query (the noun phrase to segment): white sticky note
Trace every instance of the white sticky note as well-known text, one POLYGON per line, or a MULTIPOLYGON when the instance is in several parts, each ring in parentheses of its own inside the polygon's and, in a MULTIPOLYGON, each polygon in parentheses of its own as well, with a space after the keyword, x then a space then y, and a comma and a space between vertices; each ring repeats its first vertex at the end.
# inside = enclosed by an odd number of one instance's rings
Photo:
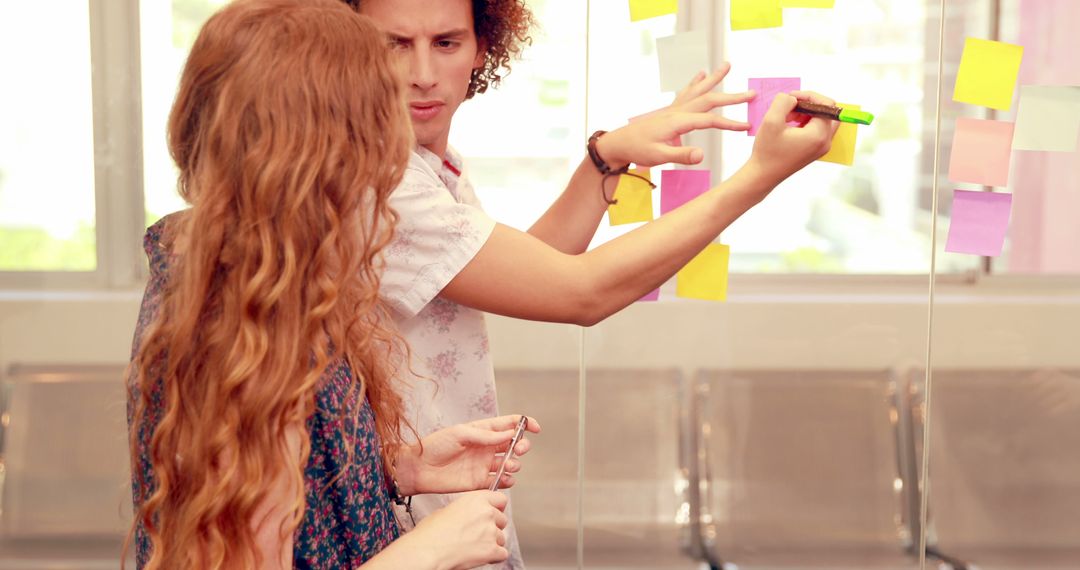
POLYGON ((1012 148, 1018 150, 1068 152, 1076 151, 1080 134, 1080 86, 1057 86, 1021 85, 1019 102, 1012 148))
POLYGON ((660 85, 661 91, 668 92, 678 91, 687 85, 697 72, 711 70, 706 33, 702 30, 679 33, 672 36, 657 38, 656 43, 660 75, 660 85))

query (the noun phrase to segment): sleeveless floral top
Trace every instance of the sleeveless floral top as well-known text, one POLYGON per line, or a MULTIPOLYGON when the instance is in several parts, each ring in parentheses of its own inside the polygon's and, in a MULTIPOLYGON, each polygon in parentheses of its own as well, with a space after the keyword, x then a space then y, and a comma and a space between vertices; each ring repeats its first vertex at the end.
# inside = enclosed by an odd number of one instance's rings
MULTIPOLYGON (((306 508, 303 519, 294 536, 294 569, 335 569, 355 568, 373 556, 398 537, 399 529, 393 512, 391 495, 384 473, 372 408, 365 399, 357 417, 347 419, 343 431, 338 420, 340 408, 348 402, 352 371, 342 359, 328 367, 316 396, 316 411, 307 421, 311 450, 304 474, 306 508), (344 466, 348 448, 352 448, 354 459, 351 468, 335 481, 344 466)), ((162 241, 162 234, 169 219, 183 213, 167 216, 149 228, 144 238, 144 246, 150 262, 151 276, 144 295, 134 339, 133 356, 137 353, 144 332, 158 314, 164 288, 168 278, 170 255, 162 241)), ((163 412, 162 394, 152 394, 152 404, 142 425, 131 425, 139 391, 133 390, 134 398, 128 402, 129 430, 138 430, 139 461, 132 469, 133 498, 136 509, 152 491, 154 478, 149 453, 150 438, 163 412), (144 486, 140 487, 139 478, 134 476, 136 468, 141 473, 144 486)), ((140 523, 136 529, 136 559, 138 568, 142 568, 150 556, 151 542, 140 523)))

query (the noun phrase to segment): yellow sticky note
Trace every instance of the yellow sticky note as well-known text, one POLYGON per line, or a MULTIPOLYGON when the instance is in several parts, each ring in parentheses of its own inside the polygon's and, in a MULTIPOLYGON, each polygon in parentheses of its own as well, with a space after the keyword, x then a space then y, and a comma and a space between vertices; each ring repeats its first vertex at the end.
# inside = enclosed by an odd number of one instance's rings
POLYGON ((651 180, 649 168, 636 168, 629 172, 645 178, 646 180, 632 176, 620 175, 613 198, 617 203, 608 206, 609 221, 611 226, 640 222, 645 222, 654 219, 653 211, 652 188, 647 180, 651 180))
POLYGON ((1024 50, 1023 46, 988 40, 973 38, 966 38, 954 91, 953 99, 958 102, 968 103, 1006 111, 1010 109, 1024 50))
POLYGON ((676 296, 685 298, 721 301, 726 300, 726 296, 728 281, 728 270, 730 255, 730 249, 728 245, 720 244, 710 244, 677 273, 676 296))
POLYGON ((783 24, 783 12, 778 0, 731 0, 730 13, 732 30, 740 30, 779 27, 783 24))
MULTIPOLYGON (((834 136, 830 151, 818 160, 822 161, 851 166, 853 164, 857 139, 858 125, 847 123, 840 123, 839 128, 834 136)), ((838 103, 838 106, 847 109, 860 110, 860 106, 838 103)))
POLYGON ((782 8, 833 8, 836 0, 780 0, 780 4, 782 8))
POLYGON ((630 18, 631 21, 637 21, 675 13, 677 12, 678 0, 629 0, 630 18))

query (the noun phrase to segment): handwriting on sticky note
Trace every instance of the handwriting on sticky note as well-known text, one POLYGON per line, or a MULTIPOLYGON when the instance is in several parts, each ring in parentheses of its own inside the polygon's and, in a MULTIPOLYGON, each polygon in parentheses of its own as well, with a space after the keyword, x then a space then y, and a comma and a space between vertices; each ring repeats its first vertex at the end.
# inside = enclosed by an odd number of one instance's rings
POLYGON ((656 45, 659 68, 660 82, 660 89, 665 92, 678 91, 688 84, 698 71, 711 69, 706 35, 703 30, 695 30, 656 39, 656 45))
MULTIPOLYGON (((832 141, 830 151, 820 158, 819 161, 828 162, 850 166, 853 165, 858 131, 858 125, 847 123, 841 123, 832 141)), ((837 104, 841 107, 847 109, 860 110, 861 106, 841 103, 837 104)))
POLYGON ((1063 152, 1072 152, 1077 150, 1080 137, 1080 86, 1051 86, 1021 85, 1020 96, 1012 148, 1016 150, 1063 152))
POLYGON ((731 29, 735 31, 741 30, 780 27, 783 23, 783 13, 779 0, 730 0, 730 13, 731 29))
POLYGON ((654 219, 653 212, 652 188, 650 184, 650 172, 648 168, 637 168, 629 171, 638 176, 623 175, 619 176, 613 199, 617 202, 608 206, 609 221, 611 226, 648 221, 654 219))
POLYGON ((678 0, 629 0, 630 21, 638 21, 676 13, 678 5, 678 0))
POLYGON ((682 269, 677 273, 676 290, 676 296, 684 298, 722 301, 726 299, 728 280, 728 270, 730 255, 730 249, 728 245, 720 244, 709 244, 703 251, 696 256, 682 269))
POLYGON ((1011 213, 1012 194, 1002 193, 956 190, 953 199, 950 225, 945 250, 951 252, 988 256, 999 256, 1002 251, 1011 213))
POLYGON ((1007 186, 1009 178, 1014 123, 961 117, 956 122, 949 167, 949 180, 992 186, 1007 186))
POLYGON ((687 169, 683 170, 661 170, 661 215, 679 207, 708 190, 711 183, 711 174, 709 170, 687 169))
POLYGON ((750 78, 748 82, 750 90, 754 90, 756 94, 754 99, 748 103, 748 121, 750 125, 748 136, 755 136, 765 116, 777 94, 800 90, 801 86, 801 79, 796 77, 784 77, 782 78, 750 78))
POLYGON ((955 86, 953 100, 1003 110, 1010 109, 1024 50, 1023 46, 1001 42, 974 38, 966 38, 955 86))

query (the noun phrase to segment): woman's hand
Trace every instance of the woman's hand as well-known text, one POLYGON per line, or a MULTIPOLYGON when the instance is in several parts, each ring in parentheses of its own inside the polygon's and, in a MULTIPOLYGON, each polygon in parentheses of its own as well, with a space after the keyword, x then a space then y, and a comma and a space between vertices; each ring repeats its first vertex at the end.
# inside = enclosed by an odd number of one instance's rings
POLYGON ((364 570, 387 570, 404 568, 430 570, 464 570, 487 564, 505 561, 509 557, 503 530, 509 521, 503 512, 508 500, 506 494, 484 490, 466 494, 425 518, 411 531, 405 534, 361 567, 364 570))
MULTIPOLYGON (((421 445, 403 447, 396 461, 396 476, 399 492, 404 495, 458 492, 489 488, 502 461, 502 456, 513 437, 520 415, 507 415, 458 425, 440 430, 424 438, 421 445)), ((512 475, 521 469, 521 461, 512 456, 507 462, 506 469, 498 488, 510 488, 515 481, 512 475)), ((531 448, 531 442, 523 436, 515 446, 514 456, 522 456, 531 448)), ((541 427, 535 419, 529 417, 525 431, 539 434, 541 427)))
POLYGON ((794 173, 823 156, 830 150, 832 139, 840 125, 837 121, 809 116, 793 111, 800 100, 828 105, 836 105, 833 100, 819 94, 807 91, 794 91, 789 94, 778 94, 773 101, 758 130, 750 158, 744 167, 765 181, 770 189, 794 173), (799 126, 790 126, 789 122, 796 122, 799 126))
POLYGON ((597 141, 597 151, 607 164, 617 169, 631 163, 646 167, 669 163, 696 164, 702 161, 704 156, 702 148, 681 146, 672 143, 685 134, 699 129, 715 128, 734 131, 747 131, 750 123, 725 118, 712 112, 715 108, 749 102, 756 94, 752 91, 737 93, 716 93, 712 91, 730 71, 730 64, 726 63, 711 74, 698 73, 676 97, 675 101, 669 106, 637 118, 627 125, 606 134, 597 141))

